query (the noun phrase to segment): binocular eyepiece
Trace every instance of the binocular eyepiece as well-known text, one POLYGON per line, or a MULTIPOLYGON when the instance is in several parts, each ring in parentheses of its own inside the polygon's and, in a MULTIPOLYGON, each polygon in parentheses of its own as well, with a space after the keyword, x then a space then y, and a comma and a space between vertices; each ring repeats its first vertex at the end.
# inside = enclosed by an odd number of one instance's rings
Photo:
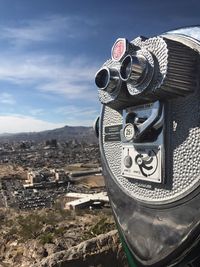
POLYGON ((119 75, 117 70, 110 68, 106 67, 102 67, 104 68, 100 69, 96 75, 95 80, 96 85, 102 90, 106 90, 107 92, 112 93, 118 85, 120 81, 119 75))
POLYGON ((119 82, 119 80, 126 82, 128 81, 136 85, 141 83, 147 74, 148 72, 148 63, 147 59, 143 56, 139 56, 139 57, 135 56, 127 55, 123 60, 121 64, 120 70, 110 68, 106 67, 101 68, 97 73, 95 78, 95 82, 98 88, 102 90, 105 90, 111 93, 118 86, 119 82))
POLYGON ((112 49, 112 56, 97 73, 94 81, 99 89, 99 97, 101 102, 115 109, 128 106, 132 103, 149 103, 152 101, 174 98, 178 96, 184 96, 194 91, 197 86, 197 59, 195 51, 190 49, 186 45, 175 42, 164 37, 157 37, 145 39, 139 37, 129 43, 126 39, 121 38, 116 41, 112 49), (126 98, 128 94, 130 98, 126 98))
POLYGON ((124 59, 121 64, 120 73, 120 79, 126 82, 129 80, 130 81, 134 84, 140 84, 145 77, 148 72, 148 63, 147 59, 143 56, 138 57, 136 56, 127 55, 124 59))

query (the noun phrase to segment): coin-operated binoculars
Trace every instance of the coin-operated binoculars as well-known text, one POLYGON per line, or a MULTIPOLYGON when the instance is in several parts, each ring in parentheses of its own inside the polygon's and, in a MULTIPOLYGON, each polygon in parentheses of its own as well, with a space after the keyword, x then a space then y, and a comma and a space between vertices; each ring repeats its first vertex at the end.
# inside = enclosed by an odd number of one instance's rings
POLYGON ((154 267, 177 266, 200 266, 200 92, 199 79, 200 27, 190 27, 177 30, 152 38, 139 37, 129 42, 125 39, 121 38, 114 43, 111 53, 111 59, 105 62, 96 75, 95 82, 98 88, 99 98, 102 104, 102 110, 99 121, 96 125, 99 138, 103 171, 112 208, 123 244, 129 258, 130 266, 145 266, 154 267))

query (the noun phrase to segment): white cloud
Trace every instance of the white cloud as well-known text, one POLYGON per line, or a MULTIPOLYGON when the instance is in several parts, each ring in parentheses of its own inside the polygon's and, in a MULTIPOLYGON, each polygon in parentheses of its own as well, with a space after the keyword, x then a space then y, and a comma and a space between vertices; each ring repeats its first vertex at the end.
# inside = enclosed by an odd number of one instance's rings
POLYGON ((40 42, 55 41, 53 42, 60 41, 58 37, 61 33, 63 38, 76 38, 88 34, 92 34, 92 29, 95 29, 94 21, 92 24, 89 18, 83 18, 76 16, 72 16, 52 15, 48 16, 38 19, 21 21, 20 25, 14 26, 9 26, 0 25, 0 38, 5 39, 11 40, 15 44, 26 44, 30 42, 40 42), (84 27, 85 24, 88 27, 84 27))
POLYGON ((73 126, 89 126, 89 127, 93 126, 94 120, 95 119, 83 119, 76 117, 78 118, 69 117, 67 120, 67 121, 66 125, 73 126))
POLYGON ((77 116, 67 116, 66 121, 67 122, 55 123, 54 123, 36 118, 31 116, 26 116, 19 114, 11 114, 5 115, 7 114, 3 115, 0 115, 0 133, 10 133, 31 132, 36 132, 40 131, 49 130, 62 127, 66 125, 73 126, 92 126, 95 118, 97 117, 95 115, 94 118, 77 116))
POLYGON ((62 59, 62 57, 58 56, 49 56, 51 55, 41 56, 29 55, 23 56, 14 56, 6 57, 0 54, 1 61, 0 68, 0 80, 9 82, 14 84, 23 85, 32 85, 36 89, 43 92, 48 92, 56 94, 60 94, 64 95, 68 98, 92 98, 97 98, 96 91, 89 88, 89 84, 94 80, 94 76, 97 69, 93 64, 91 64, 84 59, 81 59, 73 61, 69 61, 67 65, 62 59))
POLYGON ((68 116, 79 117, 86 117, 86 116, 90 118, 93 117, 97 116, 100 113, 97 110, 91 107, 85 108, 80 107, 72 105, 66 105, 68 106, 59 107, 53 111, 58 114, 62 114, 68 116))
POLYGON ((0 133, 11 133, 26 132, 30 132, 48 130, 57 128, 62 127, 66 124, 62 123, 54 123, 42 120, 40 120, 30 116, 26 116, 15 114, 17 115, 12 115, 0 116, 0 133))
POLYGON ((4 93, 0 93, 0 103, 3 104, 10 105, 14 105, 16 102, 13 96, 14 95, 8 94, 10 93, 2 92, 4 93))
POLYGON ((44 109, 40 108, 29 108, 29 112, 32 116, 36 116, 41 115, 45 113, 44 109))
POLYGON ((52 112, 66 116, 67 124, 67 125, 76 126, 80 125, 85 126, 92 126, 97 116, 99 116, 99 112, 98 110, 91 107, 85 108, 72 105, 66 105, 68 106, 59 107, 53 110, 52 111, 52 112))
MULTIPOLYGON (((55 106, 53 99, 56 95, 63 97, 67 100, 72 103, 76 100, 91 102, 97 102, 97 91, 94 84, 94 76, 98 68, 94 61, 79 56, 77 50, 77 55, 73 60, 71 55, 60 55, 46 54, 38 49, 40 44, 36 46, 38 53, 34 52, 28 52, 27 48, 32 47, 33 42, 47 42, 41 46, 50 44, 48 42, 61 40, 65 42, 69 38, 78 38, 92 33, 92 29, 95 29, 95 25, 88 19, 83 19, 79 17, 55 15, 35 20, 19 21, 15 26, 8 26, 0 25, 0 39, 4 39, 9 44, 13 46, 4 46, 4 42, 0 54, 0 82, 13 85, 8 89, 13 89, 13 95, 18 94, 17 99, 19 99, 24 90, 30 90, 35 91, 47 99, 44 107, 49 107, 48 99, 51 99, 51 103, 55 106), (23 47, 24 44, 29 46, 23 47), (88 27, 85 27, 86 23, 88 27)), ((30 114, 30 117, 23 117, 16 115, 5 114, 0 118, 5 120, 5 128, 0 128, 1 133, 5 129, 6 132, 12 131, 12 126, 18 131, 16 121, 21 125, 19 131, 29 131, 27 127, 30 123, 24 123, 27 118, 34 125, 39 127, 39 122, 43 123, 44 127, 52 127, 48 122, 34 119, 36 116, 47 114, 42 108, 34 108, 34 103, 30 103, 32 99, 28 99, 28 103, 23 102, 31 107, 25 114, 30 114), (7 120, 10 124, 6 124, 7 120)), ((64 111, 67 120, 66 124, 71 125, 91 125, 95 116, 95 111, 89 108, 83 110, 79 109, 75 111, 71 105, 70 109, 64 111)), ((0 96, 0 103, 9 104, 11 109, 11 104, 16 104, 14 97, 10 94, 2 93, 0 96)), ((18 108, 9 112, 18 113, 23 112, 23 109, 18 108)), ((27 96, 27 92, 21 96, 21 104, 27 96)), ((52 125, 53 128, 57 127, 54 123, 52 125)), ((36 51, 32 49, 28 51, 36 51)))

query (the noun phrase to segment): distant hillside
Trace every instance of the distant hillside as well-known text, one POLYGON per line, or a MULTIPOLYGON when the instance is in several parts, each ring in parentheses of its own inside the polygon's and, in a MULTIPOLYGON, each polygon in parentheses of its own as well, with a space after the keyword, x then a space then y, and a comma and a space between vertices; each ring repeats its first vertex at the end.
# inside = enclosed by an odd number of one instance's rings
POLYGON ((94 133, 94 131, 92 127, 87 127, 79 126, 75 127, 71 126, 63 126, 65 127, 54 129, 55 130, 50 130, 39 132, 20 133, 14 134, 10 134, 6 133, 4 134, 0 134, 0 142, 15 141, 31 141, 29 140, 38 141, 44 141, 53 139, 57 139, 59 141, 70 141, 75 139, 80 142, 80 141, 84 141, 87 143, 96 143, 97 139, 94 133))

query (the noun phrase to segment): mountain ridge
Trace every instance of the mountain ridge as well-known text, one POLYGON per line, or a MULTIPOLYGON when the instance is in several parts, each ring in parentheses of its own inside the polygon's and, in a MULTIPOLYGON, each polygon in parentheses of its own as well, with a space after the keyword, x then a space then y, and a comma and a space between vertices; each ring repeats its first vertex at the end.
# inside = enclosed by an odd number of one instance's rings
POLYGON ((97 143, 97 139, 94 133, 94 131, 92 127, 84 126, 70 126, 66 125, 66 126, 59 128, 54 129, 52 130, 48 130, 36 132, 31 132, 11 133, 4 133, 0 134, 0 142, 17 141, 44 141, 53 139, 57 139, 57 141, 71 141, 75 139, 79 142, 83 141, 87 143, 97 143))

